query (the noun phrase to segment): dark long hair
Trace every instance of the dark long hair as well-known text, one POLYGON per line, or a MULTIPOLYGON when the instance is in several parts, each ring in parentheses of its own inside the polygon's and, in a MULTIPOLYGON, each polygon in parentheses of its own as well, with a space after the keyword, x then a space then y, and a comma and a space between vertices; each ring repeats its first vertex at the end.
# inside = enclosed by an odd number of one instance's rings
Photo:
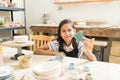
MULTIPOLYGON (((75 27, 73 23, 70 19, 65 19, 61 21, 58 27, 58 36, 57 40, 59 43, 59 50, 62 51, 63 49, 63 47, 65 43, 61 36, 61 29, 63 25, 69 23, 74 30, 75 28, 75 27)), ((73 36, 71 43, 72 41, 73 48, 76 49, 78 48, 78 45, 75 38, 73 36)))

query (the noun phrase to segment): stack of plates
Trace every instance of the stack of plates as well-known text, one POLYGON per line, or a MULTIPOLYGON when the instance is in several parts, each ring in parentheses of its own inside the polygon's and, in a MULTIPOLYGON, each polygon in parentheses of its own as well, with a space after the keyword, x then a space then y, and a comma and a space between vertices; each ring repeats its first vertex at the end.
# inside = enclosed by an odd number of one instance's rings
POLYGON ((21 35, 17 36, 14 36, 14 41, 17 43, 24 43, 28 42, 28 36, 26 35, 21 35))
POLYGON ((1 67, 0 68, 0 80, 4 80, 10 78, 11 77, 13 73, 13 69, 9 67, 3 66, 1 67))
POLYGON ((40 79, 41 80, 52 80, 50 79, 54 80, 58 79, 61 74, 61 63, 58 61, 47 61, 49 62, 44 62, 38 65, 33 68, 33 72, 34 76, 40 79))

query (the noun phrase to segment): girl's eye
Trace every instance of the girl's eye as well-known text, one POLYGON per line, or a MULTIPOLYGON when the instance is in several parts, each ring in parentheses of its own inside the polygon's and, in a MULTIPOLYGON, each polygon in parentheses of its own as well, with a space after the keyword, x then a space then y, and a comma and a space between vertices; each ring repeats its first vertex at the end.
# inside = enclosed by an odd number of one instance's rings
POLYGON ((71 30, 72 29, 67 30, 70 32, 71 30))
POLYGON ((62 32, 65 32, 65 30, 62 30, 62 32))

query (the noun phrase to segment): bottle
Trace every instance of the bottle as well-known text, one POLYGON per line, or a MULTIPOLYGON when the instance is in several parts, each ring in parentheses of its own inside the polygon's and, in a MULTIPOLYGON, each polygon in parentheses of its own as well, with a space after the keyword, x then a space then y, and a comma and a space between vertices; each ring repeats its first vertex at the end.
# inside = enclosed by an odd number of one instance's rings
POLYGON ((74 63, 70 63, 69 66, 69 68, 68 68, 71 75, 72 79, 76 80, 78 78, 78 74, 75 69, 76 68, 74 63))
POLYGON ((89 73, 85 76, 85 80, 93 80, 91 74, 89 73))
POLYGON ((69 69, 70 71, 74 71, 75 69, 75 64, 74 63, 70 63, 69 65, 69 69))
POLYGON ((3 64, 3 60, 2 49, 2 42, 0 42, 0 66, 4 65, 3 64))

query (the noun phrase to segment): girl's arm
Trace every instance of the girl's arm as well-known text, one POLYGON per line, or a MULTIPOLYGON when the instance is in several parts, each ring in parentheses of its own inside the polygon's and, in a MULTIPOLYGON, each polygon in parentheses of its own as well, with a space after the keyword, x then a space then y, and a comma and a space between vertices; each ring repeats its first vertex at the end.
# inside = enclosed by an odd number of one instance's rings
POLYGON ((35 54, 48 55, 52 55, 65 56, 65 53, 64 52, 60 52, 50 51, 50 49, 48 45, 49 44, 44 44, 46 45, 41 46, 35 50, 34 51, 35 54))
POLYGON ((90 49, 90 43, 89 39, 87 39, 83 41, 83 46, 84 48, 83 49, 84 53, 88 59, 92 61, 97 60, 95 56, 90 49))
POLYGON ((91 61, 93 61, 97 60, 94 54, 89 50, 84 50, 84 53, 87 58, 91 61))

